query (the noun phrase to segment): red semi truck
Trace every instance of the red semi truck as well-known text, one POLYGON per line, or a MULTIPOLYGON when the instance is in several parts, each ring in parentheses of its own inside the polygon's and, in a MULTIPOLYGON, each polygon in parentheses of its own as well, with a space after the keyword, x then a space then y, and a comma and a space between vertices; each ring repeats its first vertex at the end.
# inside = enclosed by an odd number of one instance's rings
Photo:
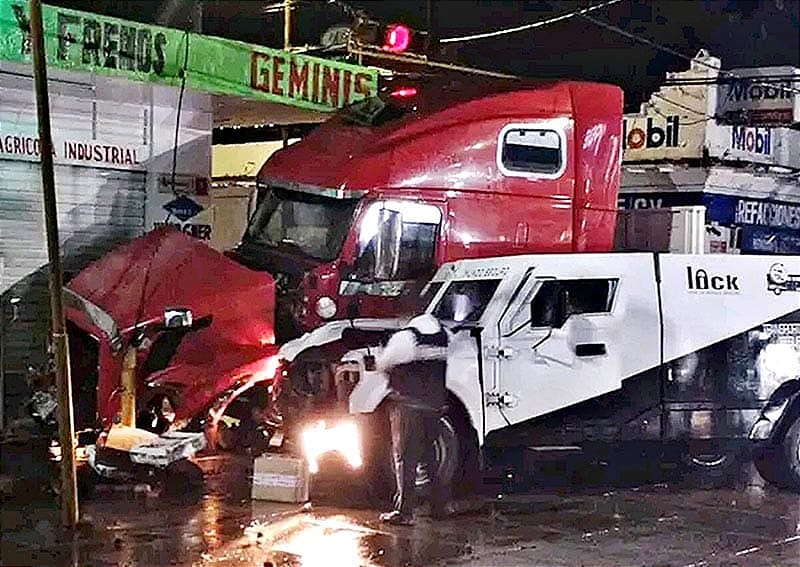
MULTIPOLYGON (((73 374, 77 391, 88 382, 97 399, 81 406, 89 420, 107 428, 120 412, 120 376, 123 354, 137 335, 135 325, 171 307, 191 308, 195 320, 206 320, 204 329, 173 333, 158 325, 137 340, 137 411, 142 425, 159 423, 161 427, 207 427, 216 422, 230 402, 255 384, 267 385, 274 374, 276 345, 336 318, 398 316, 421 308, 419 290, 441 264, 458 259, 538 252, 609 252, 613 246, 621 160, 622 90, 615 86, 573 81, 532 82, 470 79, 385 87, 380 95, 351 105, 296 144, 275 153, 259 171, 257 206, 240 244, 225 257, 171 232, 148 234, 91 265, 68 285, 76 306, 67 311, 72 330, 73 374), (87 313, 126 331, 111 338, 87 313)), ((248 409, 240 417, 255 415, 247 398, 248 409)))

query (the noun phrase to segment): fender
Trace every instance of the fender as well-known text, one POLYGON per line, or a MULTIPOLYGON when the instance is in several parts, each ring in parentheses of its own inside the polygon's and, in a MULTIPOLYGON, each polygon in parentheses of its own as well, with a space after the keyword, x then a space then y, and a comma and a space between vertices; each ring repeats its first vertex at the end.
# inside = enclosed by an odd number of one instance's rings
MULTIPOLYGON (((448 353, 446 384, 448 395, 462 405, 472 427, 476 430, 479 446, 483 445, 484 436, 481 425, 482 421, 482 398, 478 375, 477 350, 474 340, 467 330, 454 336, 448 353)), ((382 373, 375 371, 364 371, 363 358, 367 349, 358 349, 348 352, 341 360, 341 364, 350 364, 358 367, 361 378, 349 398, 349 413, 354 414, 372 413, 378 408, 388 393, 387 381, 382 373)), ((380 349, 371 348, 371 353, 376 354, 380 349)))
POLYGON ((780 443, 788 429, 800 414, 800 379, 793 379, 782 384, 773 393, 760 413, 759 417, 751 429, 749 438, 753 441, 770 446, 780 443))

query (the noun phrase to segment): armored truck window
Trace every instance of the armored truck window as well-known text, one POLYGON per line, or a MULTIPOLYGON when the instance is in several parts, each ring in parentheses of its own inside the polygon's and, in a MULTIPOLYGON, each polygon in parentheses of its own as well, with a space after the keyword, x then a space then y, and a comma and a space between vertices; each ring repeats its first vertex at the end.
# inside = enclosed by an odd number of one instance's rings
POLYGON ((504 173, 511 175, 516 173, 527 174, 534 174, 555 175, 561 173, 564 163, 564 154, 565 148, 560 134, 556 130, 525 128, 511 128, 504 131, 501 135, 501 144, 500 165, 504 173))
POLYGON ((479 321, 496 290, 501 280, 497 279, 490 280, 480 280, 458 281, 451 283, 432 312, 438 319, 460 323, 469 323, 479 321))
POLYGON ((560 326, 570 315, 607 313, 611 311, 618 283, 618 279, 582 279, 578 280, 554 280, 543 282, 531 305, 531 326, 536 327, 560 326))
POLYGON ((421 292, 421 301, 426 308, 442 286, 444 282, 431 282, 424 287, 421 292))

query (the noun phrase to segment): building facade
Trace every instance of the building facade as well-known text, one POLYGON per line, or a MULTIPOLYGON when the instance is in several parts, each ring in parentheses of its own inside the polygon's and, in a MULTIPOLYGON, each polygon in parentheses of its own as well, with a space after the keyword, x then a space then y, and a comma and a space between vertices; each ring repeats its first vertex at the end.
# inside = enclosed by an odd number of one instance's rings
POLYGON ((667 75, 665 83, 636 114, 626 114, 624 118, 624 153, 620 208, 629 209, 704 206, 706 211, 706 230, 710 233, 726 232, 731 237, 714 248, 716 252, 751 254, 755 253, 800 254, 800 128, 800 97, 795 92, 800 86, 792 77, 800 75, 800 70, 785 67, 733 70, 739 79, 720 80, 719 74, 720 60, 701 51, 686 71, 667 75))

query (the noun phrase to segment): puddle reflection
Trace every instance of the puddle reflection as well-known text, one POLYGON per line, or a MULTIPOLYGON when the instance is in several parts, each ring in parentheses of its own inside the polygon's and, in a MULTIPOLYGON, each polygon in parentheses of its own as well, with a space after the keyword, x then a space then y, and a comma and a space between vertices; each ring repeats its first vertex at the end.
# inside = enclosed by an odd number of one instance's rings
POLYGON ((275 542, 271 548, 275 551, 288 553, 297 557, 302 567, 349 567, 372 566, 369 550, 363 540, 364 536, 375 532, 351 523, 346 518, 331 518, 320 520, 312 519, 300 529, 290 535, 283 541, 275 542))

